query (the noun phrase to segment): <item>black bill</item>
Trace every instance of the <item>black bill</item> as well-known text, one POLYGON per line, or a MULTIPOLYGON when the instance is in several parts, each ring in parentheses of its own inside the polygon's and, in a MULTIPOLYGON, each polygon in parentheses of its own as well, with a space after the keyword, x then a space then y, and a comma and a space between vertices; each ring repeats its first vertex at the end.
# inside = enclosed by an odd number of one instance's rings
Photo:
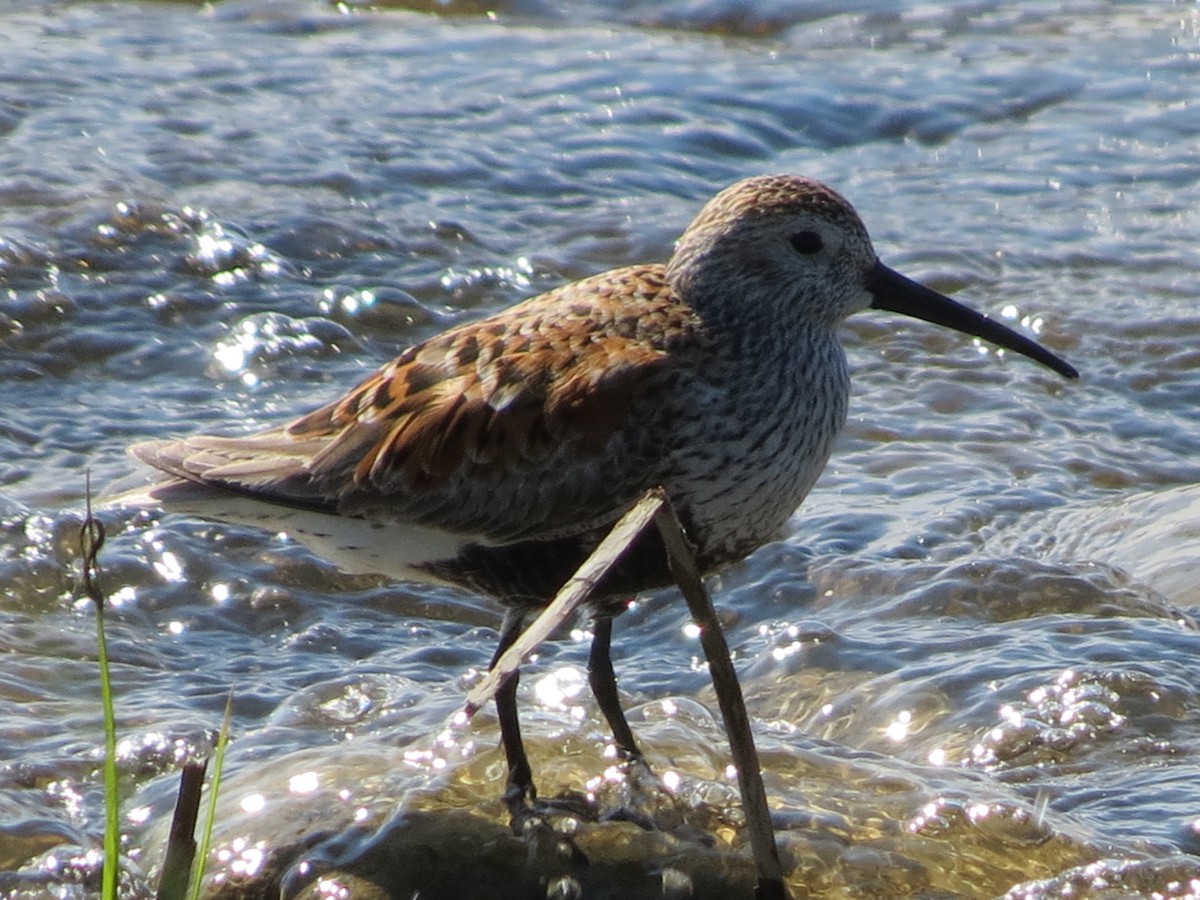
POLYGON ((1078 378, 1079 372, 1065 361, 1034 341, 985 316, 894 271, 878 261, 868 279, 867 289, 873 296, 872 308, 896 312, 956 330, 977 337, 1026 356, 1069 378, 1078 378))

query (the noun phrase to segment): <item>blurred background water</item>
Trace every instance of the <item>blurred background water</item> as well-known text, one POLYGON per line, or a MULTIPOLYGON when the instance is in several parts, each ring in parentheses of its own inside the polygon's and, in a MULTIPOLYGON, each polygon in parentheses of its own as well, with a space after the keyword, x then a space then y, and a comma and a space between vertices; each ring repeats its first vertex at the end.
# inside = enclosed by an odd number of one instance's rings
MULTIPOLYGON (((659 260, 708 195, 747 174, 796 171, 831 183, 858 207, 887 263, 1037 336, 1083 371, 1076 383, 955 335, 881 313, 860 316, 844 329, 855 380, 851 420, 825 476, 780 540, 712 579, 745 684, 793 891, 823 897, 1200 897, 1200 636, 1191 617, 1200 601, 1200 314, 1195 305, 1200 217, 1200 5, 1180 2, 755 2, 751 0, 346 4, 234 0, 214 4, 43 2, 0 6, 0 894, 86 898, 98 889, 101 735, 93 610, 79 593, 77 537, 88 470, 99 487, 132 471, 123 447, 137 438, 273 424, 337 393, 406 345, 565 281, 632 261, 659 260)), ((151 895, 181 762, 207 755, 229 692, 235 717, 208 887, 234 897, 308 890, 311 896, 708 896, 748 892, 749 869, 735 834, 739 806, 698 645, 679 597, 668 590, 642 598, 616 625, 620 687, 652 766, 674 786, 653 834, 622 822, 576 824, 575 856, 513 842, 498 797, 504 769, 490 712, 464 730, 450 723, 494 646, 497 612, 474 596, 344 575, 283 537, 175 517, 109 513, 103 567, 119 718, 127 897, 151 895)), ((582 680, 587 623, 542 650, 521 686, 526 729, 543 795, 585 789, 609 810, 630 799, 582 680)))

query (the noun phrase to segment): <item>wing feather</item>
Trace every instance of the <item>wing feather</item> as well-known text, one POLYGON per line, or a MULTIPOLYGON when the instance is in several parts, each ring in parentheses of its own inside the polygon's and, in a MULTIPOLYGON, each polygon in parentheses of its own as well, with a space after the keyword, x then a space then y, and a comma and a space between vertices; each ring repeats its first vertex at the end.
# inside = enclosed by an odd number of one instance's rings
POLYGON ((643 486, 621 467, 645 463, 625 456, 639 428, 637 418, 662 408, 662 392, 670 390, 677 354, 695 348, 701 328, 693 313, 673 296, 660 266, 643 266, 606 273, 544 294, 490 318, 460 326, 405 351, 344 396, 279 428, 243 437, 202 436, 136 445, 130 450, 139 459, 178 477, 287 504, 327 506, 345 514, 426 524, 499 542, 580 531, 617 518, 639 495, 643 486))

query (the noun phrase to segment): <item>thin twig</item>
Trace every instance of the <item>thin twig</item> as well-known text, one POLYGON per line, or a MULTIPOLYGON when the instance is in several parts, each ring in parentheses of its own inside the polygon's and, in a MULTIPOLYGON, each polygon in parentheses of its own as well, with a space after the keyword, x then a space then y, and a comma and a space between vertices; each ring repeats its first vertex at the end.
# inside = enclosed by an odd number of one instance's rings
POLYGON ((661 491, 650 491, 628 512, 617 523, 550 603, 495 664, 484 678, 469 692, 465 708, 466 715, 470 717, 493 698, 496 691, 547 638, 586 601, 598 583, 629 546, 646 528, 665 499, 661 491))
POLYGON ((756 748, 740 685, 720 623, 696 565, 693 551, 670 502, 666 500, 653 519, 666 545, 671 570, 687 602, 694 621, 700 630, 700 639, 724 721, 737 776, 753 854, 758 872, 757 900, 773 900, 786 897, 783 876, 756 748))

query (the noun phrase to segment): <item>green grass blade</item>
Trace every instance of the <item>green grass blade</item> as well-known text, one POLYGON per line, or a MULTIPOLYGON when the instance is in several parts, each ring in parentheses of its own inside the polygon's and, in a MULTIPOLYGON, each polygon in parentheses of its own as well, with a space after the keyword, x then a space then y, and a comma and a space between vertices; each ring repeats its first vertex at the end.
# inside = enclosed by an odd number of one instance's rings
POLYGON ((232 690, 228 696, 220 731, 214 753, 213 766, 209 788, 209 799, 204 827, 202 831, 193 869, 189 895, 189 900, 199 900, 203 879, 205 865, 208 858, 213 830, 215 826, 217 805, 226 749, 228 743, 232 712, 232 690))
POLYGON ((104 784, 105 808, 104 853, 102 896, 107 900, 116 900, 120 836, 118 781, 116 759, 116 727, 105 635, 102 605, 97 605, 97 627, 102 701, 105 731, 104 784))
POLYGON ((86 516, 80 532, 84 589, 95 606, 102 706, 105 735, 105 750, 103 767, 105 807, 104 858, 102 873, 102 897, 106 900, 116 900, 119 869, 120 835, 119 802, 116 756, 116 724, 104 621, 105 598, 97 583, 98 569, 97 557, 105 538, 104 526, 91 515, 90 472, 86 489, 87 503, 86 516))

